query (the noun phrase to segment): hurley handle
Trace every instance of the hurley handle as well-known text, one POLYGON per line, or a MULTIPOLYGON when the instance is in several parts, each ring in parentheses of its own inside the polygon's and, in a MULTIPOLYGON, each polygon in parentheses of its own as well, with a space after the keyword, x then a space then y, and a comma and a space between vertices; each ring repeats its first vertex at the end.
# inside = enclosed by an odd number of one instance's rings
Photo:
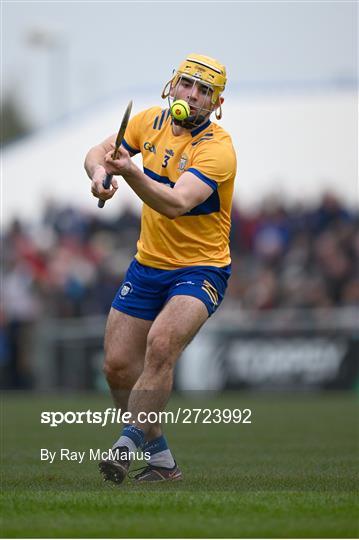
MULTIPOLYGON (((110 188, 113 175, 107 174, 103 182, 103 186, 105 189, 109 189, 110 188)), ((98 206, 99 208, 103 208, 105 204, 106 201, 101 199, 99 199, 98 202, 98 206)))

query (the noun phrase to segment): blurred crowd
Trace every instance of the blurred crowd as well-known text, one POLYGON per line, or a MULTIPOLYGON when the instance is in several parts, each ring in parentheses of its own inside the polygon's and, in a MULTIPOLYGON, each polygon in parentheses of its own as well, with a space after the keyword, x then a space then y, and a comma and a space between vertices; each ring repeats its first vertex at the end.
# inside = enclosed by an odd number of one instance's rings
POLYGON ((300 205, 287 209, 275 199, 268 199, 259 212, 250 216, 234 208, 232 220, 232 253, 234 273, 230 283, 230 296, 246 309, 263 310, 283 307, 294 308, 324 308, 359 305, 359 212, 346 209, 334 195, 327 193, 323 197, 319 205, 313 208, 306 208, 300 205))
MULTIPOLYGON (((61 207, 54 204, 48 204, 40 221, 34 225, 15 220, 2 234, 2 279, 3 303, 0 315, 1 330, 0 339, 0 351, 3 359, 18 358, 12 377, 14 386, 22 386, 19 373, 25 373, 26 369, 18 369, 26 352, 35 323, 45 318, 68 318, 107 313, 113 297, 135 252, 140 225, 139 216, 128 210, 116 219, 108 220, 101 212, 88 213, 73 207, 61 207)), ((319 205, 313 208, 299 206, 287 208, 275 198, 267 199, 258 211, 249 213, 237 208, 233 208, 231 239, 232 261, 232 276, 229 286, 226 301, 238 304, 242 309, 265 310, 283 307, 304 308, 324 308, 359 305, 359 218, 358 213, 346 209, 335 196, 329 193, 324 195, 319 205)))

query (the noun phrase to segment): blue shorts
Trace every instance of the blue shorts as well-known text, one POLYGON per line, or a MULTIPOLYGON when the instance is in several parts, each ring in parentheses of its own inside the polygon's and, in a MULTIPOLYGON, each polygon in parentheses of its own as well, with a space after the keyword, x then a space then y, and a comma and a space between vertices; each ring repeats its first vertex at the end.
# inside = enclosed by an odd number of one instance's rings
POLYGON ((142 265, 135 258, 128 269, 125 277, 113 300, 112 307, 120 311, 135 317, 147 320, 154 320, 169 299, 177 295, 184 295, 196 297, 204 303, 210 316, 215 312, 223 299, 231 269, 231 265, 221 268, 210 266, 192 266, 174 270, 162 270, 142 265))

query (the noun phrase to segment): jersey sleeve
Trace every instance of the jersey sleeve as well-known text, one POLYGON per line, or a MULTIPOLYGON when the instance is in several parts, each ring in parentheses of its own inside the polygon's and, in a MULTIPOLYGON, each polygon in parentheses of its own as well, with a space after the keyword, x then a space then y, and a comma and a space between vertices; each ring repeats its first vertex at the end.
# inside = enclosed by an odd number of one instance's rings
POLYGON ((143 137, 143 132, 147 125, 151 124, 153 116, 154 116, 156 111, 158 111, 159 107, 154 107, 143 111, 137 114, 131 118, 127 127, 126 130, 124 139, 122 143, 127 150, 133 154, 137 154, 141 152, 141 141, 143 137))
POLYGON ((215 141, 210 141, 199 146, 194 155, 191 166, 187 171, 191 172, 214 189, 217 189, 218 185, 234 177, 236 172, 236 156, 232 144, 228 142, 223 143, 215 141))

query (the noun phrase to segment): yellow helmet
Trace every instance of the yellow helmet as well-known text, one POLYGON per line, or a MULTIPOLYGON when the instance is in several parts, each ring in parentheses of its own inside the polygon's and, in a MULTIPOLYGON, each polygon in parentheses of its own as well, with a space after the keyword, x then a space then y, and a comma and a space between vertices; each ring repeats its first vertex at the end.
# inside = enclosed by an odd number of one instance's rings
MULTIPOLYGON (((179 80, 181 76, 185 76, 209 86, 213 91, 211 98, 212 105, 216 103, 220 94, 224 91, 226 83, 226 71, 225 66, 220 63, 216 60, 210 57, 193 53, 189 55, 181 64, 170 82, 172 86, 175 86, 179 80)), ((166 89, 169 83, 168 82, 161 97, 166 97, 166 89)))

